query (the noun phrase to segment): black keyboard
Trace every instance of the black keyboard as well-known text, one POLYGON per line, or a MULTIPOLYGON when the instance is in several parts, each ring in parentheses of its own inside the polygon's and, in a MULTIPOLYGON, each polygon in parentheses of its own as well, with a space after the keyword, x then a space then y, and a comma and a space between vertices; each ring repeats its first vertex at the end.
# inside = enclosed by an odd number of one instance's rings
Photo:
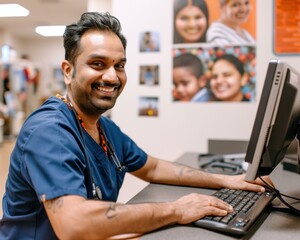
POLYGON ((230 234, 240 236, 244 235, 248 233, 255 222, 258 218, 264 211, 269 204, 274 198, 274 194, 268 192, 262 193, 253 192, 241 190, 220 189, 212 195, 228 203, 233 207, 234 211, 231 213, 223 217, 217 216, 207 216, 201 219, 194 222, 196 226, 205 228, 227 234, 230 234))

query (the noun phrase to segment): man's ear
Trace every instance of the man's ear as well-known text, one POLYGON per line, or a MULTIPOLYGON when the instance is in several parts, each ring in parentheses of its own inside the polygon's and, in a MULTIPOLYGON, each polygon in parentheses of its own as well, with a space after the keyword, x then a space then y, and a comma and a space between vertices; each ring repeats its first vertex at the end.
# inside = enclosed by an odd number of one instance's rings
POLYGON ((71 83, 73 71, 73 66, 69 61, 65 60, 62 63, 61 67, 63 72, 64 77, 64 81, 66 85, 69 85, 71 83))

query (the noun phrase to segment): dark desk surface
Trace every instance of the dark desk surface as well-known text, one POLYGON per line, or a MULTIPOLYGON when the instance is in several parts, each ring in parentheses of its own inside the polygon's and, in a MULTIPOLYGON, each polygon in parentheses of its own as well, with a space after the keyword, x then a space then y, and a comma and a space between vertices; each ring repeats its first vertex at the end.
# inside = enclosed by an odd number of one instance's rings
MULTIPOLYGON (((270 239, 274 240, 279 239, 300 239, 300 216, 296 216, 285 212, 272 210, 272 212, 263 219, 249 236, 246 236, 242 239, 270 239)), ((236 238, 189 225, 174 225, 176 226, 167 227, 145 235, 140 238, 143 240, 151 239, 160 240, 181 240, 186 239, 190 240, 197 239, 236 239, 236 238)), ((129 201, 129 203, 154 202, 172 201, 180 197, 193 192, 204 194, 211 194, 215 190, 196 188, 173 186, 154 184, 150 184, 129 201)), ((271 175, 271 179, 282 193, 288 194, 296 197, 300 197, 300 175, 282 169, 282 165, 280 163, 271 175)), ((193 167, 197 167, 198 155, 197 153, 186 153, 179 158, 176 162, 182 163, 193 167)), ((296 208, 300 208, 300 204, 298 204, 296 208)))

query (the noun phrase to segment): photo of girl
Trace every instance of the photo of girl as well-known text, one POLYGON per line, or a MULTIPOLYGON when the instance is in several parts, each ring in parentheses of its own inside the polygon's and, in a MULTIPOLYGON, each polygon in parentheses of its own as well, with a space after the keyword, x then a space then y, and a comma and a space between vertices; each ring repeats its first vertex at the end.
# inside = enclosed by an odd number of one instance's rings
POLYGON ((213 94, 213 99, 216 101, 229 101, 233 102, 240 101, 238 102, 246 101, 250 101, 243 93, 242 89, 248 81, 248 76, 245 71, 243 63, 236 57, 231 54, 226 54, 216 59, 213 64, 211 69, 210 88, 213 94))
POLYGON ((174 0, 174 44, 181 43, 191 43, 206 42, 206 33, 208 26, 208 21, 209 17, 208 10, 205 0, 174 0))

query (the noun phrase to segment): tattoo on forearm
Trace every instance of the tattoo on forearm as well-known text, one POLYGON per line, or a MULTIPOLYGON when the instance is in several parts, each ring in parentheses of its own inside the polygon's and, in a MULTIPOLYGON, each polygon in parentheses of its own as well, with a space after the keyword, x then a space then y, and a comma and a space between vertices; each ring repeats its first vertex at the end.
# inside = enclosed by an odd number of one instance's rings
POLYGON ((196 169, 190 168, 180 164, 176 163, 175 164, 179 169, 179 176, 182 176, 186 173, 192 173, 197 171, 196 169))
POLYGON ((184 175, 184 169, 185 168, 181 167, 179 169, 179 175, 180 177, 184 175))
POLYGON ((47 209, 51 210, 54 213, 56 213, 56 209, 59 208, 61 208, 63 205, 63 198, 58 198, 53 200, 47 201, 46 205, 47 209))
POLYGON ((116 217, 117 215, 117 208, 127 208, 127 205, 126 204, 118 203, 109 203, 109 205, 105 213, 105 217, 106 215, 107 219, 111 219, 116 217))
POLYGON ((106 217, 109 219, 111 219, 117 216, 116 209, 116 204, 112 204, 114 203, 110 204, 106 212, 105 213, 106 217))
POLYGON ((185 171, 187 173, 193 173, 198 172, 198 170, 191 168, 186 168, 185 171))

